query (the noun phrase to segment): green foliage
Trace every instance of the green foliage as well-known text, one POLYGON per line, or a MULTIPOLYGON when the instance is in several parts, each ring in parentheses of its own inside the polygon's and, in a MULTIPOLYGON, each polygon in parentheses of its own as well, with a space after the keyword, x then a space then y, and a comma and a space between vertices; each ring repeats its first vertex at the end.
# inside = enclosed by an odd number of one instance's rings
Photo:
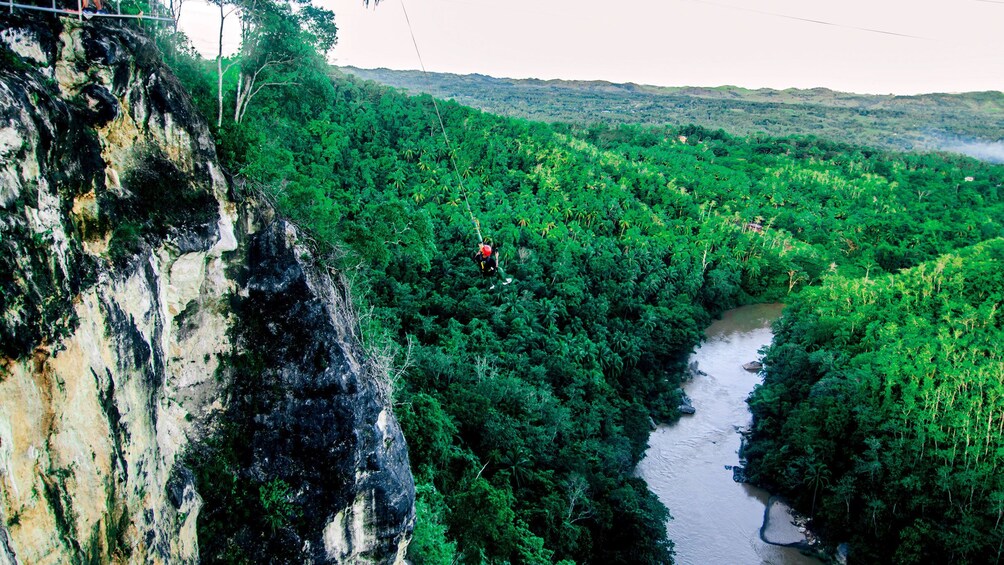
POLYGON ((280 477, 263 481, 248 470, 253 457, 249 441, 254 429, 254 410, 243 403, 262 403, 261 396, 269 393, 257 390, 257 380, 266 365, 257 354, 249 353, 232 358, 220 371, 232 371, 235 386, 233 393, 237 398, 228 408, 228 412, 214 436, 193 446, 186 456, 186 466, 193 470, 197 489, 204 501, 197 525, 199 543, 200 561, 208 563, 247 564, 271 560, 275 562, 295 562, 299 554, 299 547, 290 547, 288 531, 300 532, 303 510, 297 503, 292 486, 280 477))
POLYGON ((432 565, 452 565, 456 557, 456 543, 449 541, 444 520, 447 508, 443 496, 430 484, 418 484, 416 488, 416 524, 408 551, 408 557, 411 562, 432 565))
POLYGON ((999 188, 1004 179, 1001 167, 982 163, 967 158, 888 153, 810 139, 791 138, 743 140, 692 126, 654 130, 624 127, 613 130, 597 127, 574 131, 647 167, 655 167, 698 200, 705 221, 731 223, 739 231, 753 232, 754 237, 722 242, 733 247, 732 260, 742 265, 743 287, 759 295, 817 283, 823 274, 834 272, 852 277, 865 276, 907 268, 958 248, 1003 235, 1004 202, 999 188), (659 144, 651 144, 652 133, 661 133, 659 144))
POLYGON ((262 518, 273 532, 281 528, 289 526, 301 511, 291 500, 292 496, 290 485, 281 479, 272 479, 259 487, 259 502, 264 513, 262 518))
POLYGON ((851 537, 856 559, 871 562, 923 563, 941 559, 957 563, 996 562, 1002 538, 998 520, 1004 505, 1004 487, 999 470, 1004 461, 1004 439, 999 428, 1002 410, 1002 358, 998 345, 1004 341, 1004 240, 997 239, 942 257, 896 275, 870 279, 828 278, 821 288, 804 291, 792 301, 776 328, 776 337, 766 356, 766 380, 748 399, 755 420, 747 453, 750 477, 785 491, 829 532, 851 537))
POLYGON ((196 474, 196 486, 205 504, 198 521, 198 537, 200 541, 200 559, 205 562, 220 563, 244 563, 250 561, 239 548, 239 532, 254 520, 253 508, 259 505, 258 497, 240 477, 241 447, 236 431, 232 425, 228 425, 215 436, 204 444, 197 447, 189 456, 189 464, 196 474))
POLYGON ((191 95, 193 101, 202 115, 207 117, 215 115, 215 66, 199 57, 186 36, 180 32, 170 33, 165 31, 157 35, 155 39, 163 54, 164 60, 191 95))
MULTIPOLYGON (((673 419, 684 362, 714 314, 747 301, 791 297, 839 276, 867 281, 1002 234, 1001 168, 962 158, 892 154, 813 139, 753 137, 746 140, 692 126, 657 128, 549 125, 493 116, 446 101, 439 105, 452 146, 446 147, 429 97, 412 98, 349 78, 330 79, 321 59, 312 55, 281 71, 290 84, 261 90, 239 123, 228 121, 216 132, 221 156, 245 188, 265 195, 314 239, 326 263, 353 275, 355 298, 374 321, 365 331, 410 343, 406 377, 396 388, 397 414, 405 433, 419 489, 415 560, 505 563, 584 562, 611 563, 664 563, 672 557, 664 526, 669 514, 633 473, 649 435, 649 416, 673 419), (468 205, 486 238, 495 243, 512 285, 481 279, 470 257, 477 240, 468 205)), ((825 446, 768 454, 795 488, 809 492, 806 504, 820 514, 838 503, 829 489, 856 493, 860 483, 848 480, 825 446)), ((214 114, 214 76, 198 63, 179 63, 201 109, 214 114)), ((280 21, 292 15, 277 8, 282 45, 260 42, 261 56, 311 41, 280 21)), ((218 504, 263 506, 262 490, 207 499, 207 516, 218 504)), ((241 545, 239 532, 208 532, 218 557, 241 545)), ((815 350, 790 355, 801 371, 830 361, 815 350)), ((762 402, 764 417, 780 422, 795 401, 762 402)), ((859 463, 879 481, 875 458, 887 444, 880 442, 859 463)), ((831 409, 827 429, 846 427, 850 417, 831 409)), ((791 379, 788 393, 769 388, 772 400, 810 388, 791 379)), ((875 518, 899 505, 877 500, 868 507, 875 518)), ((901 534, 913 538, 928 530, 920 522, 901 534)), ((237 87, 235 77, 225 77, 229 97, 237 87)))
POLYGON ((115 226, 110 239, 108 253, 113 262, 120 264, 127 261, 132 256, 141 251, 142 247, 142 225, 132 222, 124 222, 115 226))
POLYGON ((5 44, 0 46, 0 67, 6 71, 11 73, 20 72, 28 72, 32 70, 32 66, 27 59, 19 56, 14 52, 5 44))

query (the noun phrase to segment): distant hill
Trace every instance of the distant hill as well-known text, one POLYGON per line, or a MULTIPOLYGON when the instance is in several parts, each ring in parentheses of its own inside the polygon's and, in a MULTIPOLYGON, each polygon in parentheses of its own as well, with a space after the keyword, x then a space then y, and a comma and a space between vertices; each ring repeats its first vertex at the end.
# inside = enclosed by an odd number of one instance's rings
POLYGON ((522 117, 545 122, 675 125, 690 123, 743 136, 765 133, 772 136, 809 135, 856 144, 900 150, 942 150, 963 153, 994 162, 1004 162, 1004 93, 991 91, 959 94, 931 94, 912 96, 850 94, 819 88, 808 90, 747 89, 736 87, 663 87, 593 81, 575 81, 496 78, 479 74, 465 75, 341 67, 342 72, 415 93, 427 93, 497 114, 522 117))

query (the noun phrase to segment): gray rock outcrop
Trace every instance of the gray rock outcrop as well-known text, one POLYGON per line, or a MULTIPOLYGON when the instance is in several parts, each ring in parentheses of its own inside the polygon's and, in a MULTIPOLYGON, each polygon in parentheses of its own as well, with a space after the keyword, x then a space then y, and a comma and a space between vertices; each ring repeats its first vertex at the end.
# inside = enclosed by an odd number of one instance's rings
POLYGON ((771 496, 765 508, 763 524, 759 533, 761 540, 768 544, 805 549, 810 549, 811 545, 807 536, 805 527, 797 524, 806 522, 803 517, 796 515, 795 511, 775 496, 771 496))
POLYGON ((293 229, 280 222, 263 224, 253 204, 237 204, 216 160, 210 132, 149 41, 125 25, 0 14, 0 518, 0 563, 58 563, 95 562, 191 563, 199 560, 198 519, 205 512, 191 453, 234 418, 250 417, 252 456, 235 473, 239 480, 286 485, 281 502, 304 509, 296 524, 276 524, 283 539, 295 540, 298 561, 402 563, 413 520, 414 491, 405 444, 374 369, 355 337, 344 291, 327 273, 313 268, 293 229), (259 381, 250 382, 230 362, 251 351, 260 362, 259 381), (268 391, 248 412, 249 389, 268 391))
POLYGON ((234 309, 243 323, 237 330, 238 347, 249 360, 269 359, 251 378, 235 383, 230 419, 245 423, 245 475, 259 484, 276 479, 295 487, 290 501, 301 511, 297 521, 303 523, 282 544, 303 549, 295 560, 344 563, 379 563, 388 555, 402 562, 408 541, 401 524, 410 524, 413 514, 414 490, 402 433, 384 400, 381 376, 366 358, 356 338, 351 301, 328 274, 303 262, 308 255, 292 225, 278 220, 250 238, 246 268, 247 282, 234 309))

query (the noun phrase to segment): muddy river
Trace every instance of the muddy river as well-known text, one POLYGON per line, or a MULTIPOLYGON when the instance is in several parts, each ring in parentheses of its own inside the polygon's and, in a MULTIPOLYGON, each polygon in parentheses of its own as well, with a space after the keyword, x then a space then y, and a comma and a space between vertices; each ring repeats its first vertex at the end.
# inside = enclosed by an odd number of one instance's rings
MULTIPOLYGON (((761 377, 743 369, 742 365, 759 357, 758 350, 769 343, 772 337, 770 323, 780 315, 782 304, 746 306, 728 312, 706 330, 706 340, 690 359, 702 373, 683 385, 697 413, 684 416, 675 424, 658 427, 650 436, 648 449, 638 468, 640 474, 674 516, 667 524, 668 535, 675 545, 677 564, 819 564, 816 559, 801 555, 797 549, 764 543, 759 535, 770 494, 764 490, 734 481, 731 467, 739 463, 740 436, 737 430, 748 426, 752 417, 744 401, 761 377)), ((771 521, 768 539, 788 541, 799 540, 802 534, 784 518, 771 521)), ((788 516, 784 510, 775 507, 770 515, 788 516)))

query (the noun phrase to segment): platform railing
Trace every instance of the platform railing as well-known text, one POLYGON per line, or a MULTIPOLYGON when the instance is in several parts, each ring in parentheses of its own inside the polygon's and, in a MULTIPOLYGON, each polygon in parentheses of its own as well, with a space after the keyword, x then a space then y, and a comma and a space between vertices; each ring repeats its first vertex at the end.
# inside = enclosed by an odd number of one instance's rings
POLYGON ((82 19, 86 17, 92 17, 147 20, 151 21, 174 22, 174 18, 169 16, 155 15, 159 12, 163 13, 163 6, 152 2, 147 4, 148 11, 142 10, 135 14, 129 13, 122 13, 122 0, 115 0, 115 12, 96 13, 88 13, 85 17, 82 0, 76 0, 77 9, 75 10, 58 7, 56 0, 51 0, 51 6, 23 3, 12 0, 0 0, 0 9, 6 8, 11 14, 18 10, 25 10, 45 12, 75 17, 82 19))

